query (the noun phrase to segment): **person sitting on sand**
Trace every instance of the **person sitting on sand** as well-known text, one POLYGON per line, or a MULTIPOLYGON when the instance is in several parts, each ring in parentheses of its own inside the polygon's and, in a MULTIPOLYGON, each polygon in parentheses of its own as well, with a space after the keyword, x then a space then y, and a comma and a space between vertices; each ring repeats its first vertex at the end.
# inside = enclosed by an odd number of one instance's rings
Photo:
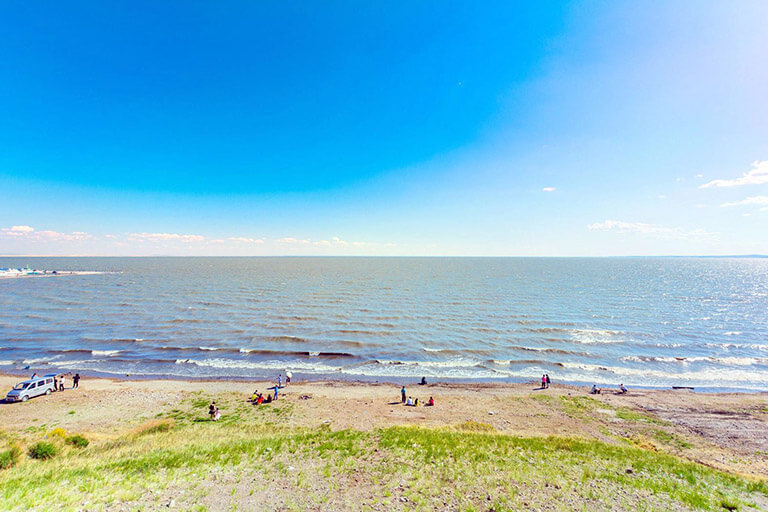
POLYGON ((601 394, 601 389, 596 387, 596 384, 593 384, 591 391, 590 389, 590 394, 601 394))
POLYGON ((434 401, 433 397, 430 397, 426 405, 427 406, 434 406, 434 401))
POLYGON ((621 383, 619 387, 620 391, 619 392, 620 394, 624 394, 628 393, 628 389, 621 383))
POLYGON ((258 396, 258 390, 255 390, 252 395, 250 399, 251 402, 255 402, 257 400, 258 396))
POLYGON ((255 405, 260 405, 264 402, 264 398, 263 394, 259 394, 255 402, 257 404, 255 405))
POLYGON ((266 400, 264 400, 264 403, 271 403, 273 401, 272 396, 271 394, 267 394, 266 400))
POLYGON ((412 406, 413 404, 412 397, 409 396, 406 403, 406 406, 412 406))
POLYGON ((418 407, 419 403, 419 399, 417 398, 415 398, 414 403, 414 407, 418 407))
POLYGON ((422 377, 420 384, 421 385, 425 385, 427 384, 426 377, 422 377))
POLYGON ((213 402, 209 405, 209 415, 211 420, 213 421, 216 411, 217 407, 216 409, 215 401, 211 401, 213 402))

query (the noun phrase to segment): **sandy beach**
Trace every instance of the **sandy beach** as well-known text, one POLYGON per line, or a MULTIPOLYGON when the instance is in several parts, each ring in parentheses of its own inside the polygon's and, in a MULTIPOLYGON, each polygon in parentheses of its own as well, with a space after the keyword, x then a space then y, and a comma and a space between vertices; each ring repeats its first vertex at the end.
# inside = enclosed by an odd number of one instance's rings
MULTIPOLYGON (((669 453, 687 460, 734 474, 760 478, 768 477, 768 393, 744 394, 705 394, 682 390, 658 391, 631 391, 626 395, 617 395, 610 389, 599 395, 588 395, 588 388, 555 385, 542 391, 536 383, 507 385, 471 384, 428 384, 406 383, 408 396, 418 397, 423 405, 432 396, 437 404, 433 407, 408 407, 400 404, 400 384, 370 384, 347 382, 294 382, 280 390, 279 401, 260 408, 281 407, 275 428, 318 429, 370 432, 397 426, 449 428, 459 424, 479 424, 501 434, 527 438, 558 436, 596 440, 612 445, 630 444, 646 450, 669 453)), ((208 400, 216 400, 224 418, 257 409, 246 401, 254 389, 264 391, 275 384, 266 382, 151 380, 88 378, 82 381, 78 390, 69 389, 22 403, 0 405, 5 435, 25 439, 32 432, 45 432, 55 429, 80 433, 96 443, 113 441, 154 418, 174 416, 184 409, 201 418, 206 418, 208 400)), ((20 377, 4 375, 0 377, 0 388, 6 393, 20 377)))

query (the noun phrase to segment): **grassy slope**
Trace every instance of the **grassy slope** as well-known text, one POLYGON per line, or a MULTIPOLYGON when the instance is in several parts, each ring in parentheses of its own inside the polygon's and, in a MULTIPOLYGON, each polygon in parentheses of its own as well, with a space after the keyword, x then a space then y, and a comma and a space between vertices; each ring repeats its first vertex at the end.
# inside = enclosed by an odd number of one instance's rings
MULTIPOLYGON (((731 475, 669 455, 628 444, 608 444, 598 441, 559 437, 523 438, 496 433, 487 425, 471 422, 447 428, 392 427, 371 432, 281 427, 281 418, 290 416, 290 402, 258 408, 234 404, 230 410, 238 410, 214 424, 201 415, 208 398, 200 396, 178 410, 109 439, 95 440, 86 449, 67 445, 54 433, 33 430, 22 436, 5 435, 0 448, 16 445, 28 446, 44 437, 60 446, 62 452, 52 460, 38 461, 22 457, 16 465, 0 471, 0 510, 42 508, 99 510, 123 503, 126 509, 152 509, 169 504, 187 510, 255 509, 316 510, 516 510, 534 508, 549 510, 725 510, 725 506, 746 510, 767 502, 768 484, 731 475)), ((589 402, 566 403, 578 415, 589 406, 589 402)))

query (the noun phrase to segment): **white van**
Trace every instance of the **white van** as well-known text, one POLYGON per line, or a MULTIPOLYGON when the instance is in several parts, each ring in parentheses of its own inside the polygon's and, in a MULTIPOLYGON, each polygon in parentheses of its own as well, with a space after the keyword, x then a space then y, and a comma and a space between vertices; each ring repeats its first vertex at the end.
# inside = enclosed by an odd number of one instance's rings
POLYGON ((11 402, 24 402, 31 398, 42 395, 50 395, 54 390, 54 374, 50 374, 42 377, 38 377, 18 383, 6 396, 6 401, 11 402))

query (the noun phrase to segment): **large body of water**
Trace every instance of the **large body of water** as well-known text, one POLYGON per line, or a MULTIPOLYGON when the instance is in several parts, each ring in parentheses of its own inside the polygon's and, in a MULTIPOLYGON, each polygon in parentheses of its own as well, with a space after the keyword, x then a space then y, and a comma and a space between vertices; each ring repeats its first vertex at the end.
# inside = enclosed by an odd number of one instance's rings
POLYGON ((680 386, 715 389, 768 390, 768 259, 626 258, 9 258, 0 258, 0 267, 28 265, 49 270, 99 270, 107 273, 0 280, 0 371, 77 371, 87 374, 119 374, 191 377, 238 377, 271 378, 288 369, 300 378, 332 378, 411 382, 424 376, 429 380, 529 381, 548 373, 555 382, 663 387, 680 386))

